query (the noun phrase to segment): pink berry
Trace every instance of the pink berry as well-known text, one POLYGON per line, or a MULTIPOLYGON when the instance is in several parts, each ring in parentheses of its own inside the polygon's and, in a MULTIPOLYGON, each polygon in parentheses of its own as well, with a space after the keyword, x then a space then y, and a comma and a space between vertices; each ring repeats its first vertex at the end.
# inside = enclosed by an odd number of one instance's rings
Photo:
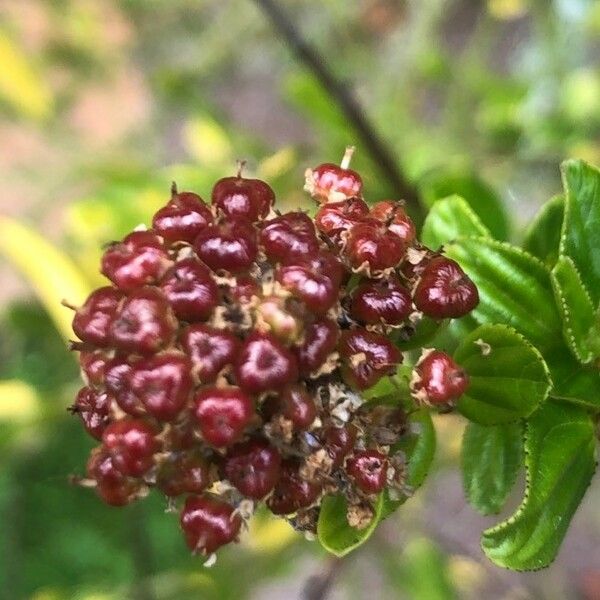
POLYGON ((153 229, 168 242, 182 242, 192 243, 200 232, 213 221, 212 213, 203 201, 197 194, 190 192, 180 192, 174 194, 168 204, 157 211, 153 218, 153 229))
POLYGON ((306 174, 305 189, 315 198, 321 203, 329 202, 340 201, 356 196, 360 196, 362 188, 362 180, 360 176, 356 171, 331 163, 324 163, 312 169, 307 170, 306 174))
POLYGON ((142 416, 146 414, 146 410, 138 397, 131 388, 130 381, 130 377, 136 361, 129 361, 121 357, 116 357, 108 362, 105 368, 105 384, 106 388, 114 397, 118 406, 125 412, 132 416, 142 416))

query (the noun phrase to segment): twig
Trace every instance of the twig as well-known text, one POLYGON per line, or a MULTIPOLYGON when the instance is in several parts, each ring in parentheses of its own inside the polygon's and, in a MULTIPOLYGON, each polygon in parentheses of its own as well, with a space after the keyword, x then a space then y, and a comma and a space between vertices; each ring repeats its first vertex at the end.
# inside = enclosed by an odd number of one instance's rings
POLYGON ((336 577, 343 566, 343 562, 341 558, 331 558, 327 564, 327 568, 324 572, 311 576, 307 581, 303 593, 303 600, 325 600, 330 592, 336 577))
POLYGON ((421 211, 416 190, 406 179, 400 170, 387 143, 383 140, 367 117, 350 89, 334 75, 321 55, 298 32, 291 21, 275 0, 255 0, 256 3, 269 18, 276 29, 284 38, 298 58, 308 68, 339 107, 356 131, 366 149, 389 183, 397 197, 404 199, 413 211, 421 211))

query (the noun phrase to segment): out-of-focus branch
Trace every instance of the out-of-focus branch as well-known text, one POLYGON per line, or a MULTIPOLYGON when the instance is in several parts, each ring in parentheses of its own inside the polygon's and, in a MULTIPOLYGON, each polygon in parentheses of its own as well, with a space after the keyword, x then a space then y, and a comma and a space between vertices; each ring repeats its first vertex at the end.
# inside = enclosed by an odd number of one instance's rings
POLYGON ((399 168, 387 143, 378 133, 349 88, 335 76, 319 52, 302 37, 292 22, 275 0, 255 0, 256 3, 269 18, 277 31, 281 34, 297 57, 314 75, 353 126, 363 145, 379 168, 398 198, 403 198, 414 211, 421 211, 416 190, 407 180, 399 168))
POLYGON ((331 558, 328 562, 324 571, 310 577, 306 583, 303 592, 303 600, 325 600, 329 594, 336 578, 343 565, 343 560, 340 558, 331 558))

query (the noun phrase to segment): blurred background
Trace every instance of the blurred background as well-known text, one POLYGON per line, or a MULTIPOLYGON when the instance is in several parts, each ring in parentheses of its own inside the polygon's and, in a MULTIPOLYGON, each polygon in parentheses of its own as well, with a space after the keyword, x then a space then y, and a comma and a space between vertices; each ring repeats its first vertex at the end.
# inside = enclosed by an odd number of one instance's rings
MULTIPOLYGON (((268 180, 288 207, 311 207, 302 189, 304 168, 325 161, 337 162, 348 142, 358 145, 354 165, 364 176, 367 199, 377 200, 417 188, 423 207, 454 191, 483 208, 483 218, 498 237, 519 241, 524 227, 541 203, 560 190, 558 164, 568 156, 600 163, 600 2, 591 0, 280 0, 297 36, 311 44, 347 92, 359 101, 371 131, 393 165, 387 170, 333 95, 294 52, 257 2, 247 0, 0 0, 0 598, 114 600, 321 598, 329 583, 330 598, 496 599, 600 599, 600 485, 597 478, 573 522, 557 561, 545 572, 515 575, 488 564, 479 547, 479 532, 498 519, 478 516, 464 501, 458 467, 462 424, 451 415, 435 419, 440 437, 433 472, 425 486, 358 551, 339 564, 279 522, 261 518, 239 546, 223 549, 215 567, 207 569, 185 549, 175 519, 158 496, 124 509, 105 508, 90 491, 69 485, 69 474, 82 474, 91 441, 66 410, 78 387, 77 366, 66 348, 71 314, 58 305, 61 297, 76 302, 101 281, 97 268, 101 246, 144 221, 168 198, 171 179, 208 199, 214 179, 234 172, 236 158, 248 160, 248 171, 268 180), (398 173, 411 187, 399 186, 398 173)), ((519 484, 506 514, 518 506, 524 485, 519 484)))

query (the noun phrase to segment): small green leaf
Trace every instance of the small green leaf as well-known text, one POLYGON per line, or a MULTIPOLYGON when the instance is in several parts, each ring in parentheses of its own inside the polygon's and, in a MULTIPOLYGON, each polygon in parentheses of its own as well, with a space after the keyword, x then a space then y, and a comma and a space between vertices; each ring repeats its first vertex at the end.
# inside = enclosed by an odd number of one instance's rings
POLYGON ((598 342, 594 335, 596 322, 596 315, 592 301, 571 258, 567 256, 561 255, 552 271, 552 279, 557 305, 561 314, 563 323, 563 335, 568 346, 579 361, 585 364, 593 360, 600 348, 598 342))
POLYGON ((538 258, 551 268, 554 265, 558 256, 564 212, 564 196, 557 195, 544 204, 532 221, 526 232, 523 247, 526 251, 538 258))
POLYGON ((565 215, 562 232, 560 248, 560 253, 571 258, 596 306, 600 300, 600 170, 580 160, 570 160, 562 164, 562 171, 563 183, 566 194, 565 215))
POLYGON ((549 271, 538 259, 518 248, 507 244, 484 238, 471 238, 459 240, 447 245, 445 249, 448 256, 458 261, 479 288, 480 304, 471 314, 480 324, 489 323, 502 323, 513 327, 539 349, 543 354, 556 346, 556 340, 562 338, 562 326, 557 308, 552 300, 553 294, 549 271))
POLYGON ((463 484, 468 501, 480 512, 485 515, 499 512, 504 504, 514 484, 518 472, 522 464, 523 429, 522 423, 515 423, 485 427, 471 422, 467 425, 463 438, 461 460, 462 464, 463 484))
POLYGON ((427 208, 431 209, 435 202, 455 194, 463 198, 479 218, 483 224, 496 239, 503 240, 508 240, 509 224, 502 200, 493 188, 472 172, 461 169, 433 171, 422 179, 419 185, 424 203, 427 208))
POLYGON ((492 425, 512 422, 530 415, 546 398, 551 387, 548 369, 540 353, 524 337, 505 325, 485 325, 476 329, 465 338, 454 354, 454 358, 468 373, 470 382, 467 390, 459 400, 457 407, 460 412, 470 420, 483 425, 492 425))
POLYGON ((490 237, 490 233, 466 201, 462 198, 456 195, 445 199, 439 200, 434 204, 427 216, 423 225, 421 236, 422 241, 431 248, 437 248, 460 237, 478 236, 490 237))
POLYGON ((485 553, 492 561, 500 566, 517 570, 535 570, 548 566, 554 559, 574 513, 577 509, 595 471, 595 449, 594 426, 586 412, 576 407, 549 401, 528 421, 526 428, 525 443, 527 478, 527 488, 524 501, 512 517, 483 533, 482 546, 485 553))
POLYGON ((558 348, 548 358, 547 362, 553 383, 553 388, 550 393, 551 397, 560 399, 598 411, 600 407, 600 371, 593 366, 583 365, 579 363, 568 349, 564 347, 558 348))
POLYGON ((319 541, 326 550, 339 557, 344 556, 364 543, 370 536, 380 521, 383 504, 383 494, 379 494, 374 507, 374 516, 370 524, 365 529, 359 529, 349 526, 347 519, 347 503, 345 497, 338 495, 325 497, 322 503, 317 526, 317 533, 319 541))

